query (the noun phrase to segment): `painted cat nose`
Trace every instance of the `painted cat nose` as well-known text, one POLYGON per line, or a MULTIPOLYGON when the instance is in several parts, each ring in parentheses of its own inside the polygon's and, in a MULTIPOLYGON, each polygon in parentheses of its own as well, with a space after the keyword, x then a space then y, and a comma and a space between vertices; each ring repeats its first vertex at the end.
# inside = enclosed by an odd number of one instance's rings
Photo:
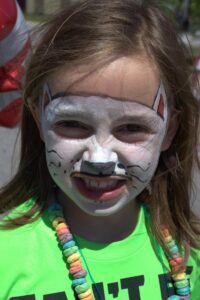
POLYGON ((101 163, 106 164, 111 162, 112 163, 117 162, 118 158, 117 154, 114 152, 110 150, 102 148, 98 144, 95 149, 89 149, 83 153, 83 161, 87 161, 93 163, 97 163, 95 164, 101 163))
POLYGON ((113 174, 115 169, 115 162, 97 163, 86 161, 85 160, 82 164, 81 168, 81 172, 92 175, 101 176, 109 176, 113 174))

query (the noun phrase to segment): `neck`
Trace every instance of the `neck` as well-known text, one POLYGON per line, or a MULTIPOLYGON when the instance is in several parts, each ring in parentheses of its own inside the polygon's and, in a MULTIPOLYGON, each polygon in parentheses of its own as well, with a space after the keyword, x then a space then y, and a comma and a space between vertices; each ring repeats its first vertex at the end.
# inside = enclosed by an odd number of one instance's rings
POLYGON ((96 216, 90 215, 86 213, 77 206, 74 202, 69 199, 60 191, 59 197, 59 201, 63 208, 65 217, 69 226, 70 226, 72 233, 73 233, 85 239, 98 243, 109 243, 123 239, 132 233, 135 228, 137 224, 139 212, 139 206, 136 201, 132 201, 124 207, 117 213, 113 214, 109 216, 96 216))

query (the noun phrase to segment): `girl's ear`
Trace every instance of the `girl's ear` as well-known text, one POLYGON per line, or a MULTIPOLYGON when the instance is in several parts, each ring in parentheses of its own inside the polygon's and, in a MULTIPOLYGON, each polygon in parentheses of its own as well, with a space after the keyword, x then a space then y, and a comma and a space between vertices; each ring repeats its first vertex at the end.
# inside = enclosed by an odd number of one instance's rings
POLYGON ((162 144, 161 151, 164 151, 168 149, 172 143, 178 129, 179 125, 179 113, 177 112, 173 112, 169 122, 167 131, 164 139, 162 144))
POLYGON ((44 141, 44 137, 43 136, 41 123, 40 119, 40 115, 38 106, 34 103, 32 103, 30 96, 28 99, 28 106, 35 121, 39 131, 41 139, 44 141))

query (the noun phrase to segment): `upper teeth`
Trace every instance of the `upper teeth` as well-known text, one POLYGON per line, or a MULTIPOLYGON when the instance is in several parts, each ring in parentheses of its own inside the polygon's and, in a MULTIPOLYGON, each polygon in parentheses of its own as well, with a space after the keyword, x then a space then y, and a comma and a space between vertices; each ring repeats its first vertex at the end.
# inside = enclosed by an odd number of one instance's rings
POLYGON ((83 179, 83 180, 88 188, 99 189, 97 190, 104 189, 108 189, 113 188, 117 185, 118 181, 117 180, 101 181, 97 181, 92 179, 84 178, 83 179))

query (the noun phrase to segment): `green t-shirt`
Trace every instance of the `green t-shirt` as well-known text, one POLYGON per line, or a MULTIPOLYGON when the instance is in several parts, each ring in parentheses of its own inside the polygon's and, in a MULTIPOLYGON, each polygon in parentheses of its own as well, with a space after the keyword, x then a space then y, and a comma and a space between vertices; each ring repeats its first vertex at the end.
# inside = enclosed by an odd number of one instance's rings
MULTIPOLYGON (((87 278, 93 285, 93 290, 97 300, 109 300, 113 299, 126 300, 166 300, 170 293, 171 289, 165 266, 167 262, 161 250, 156 255, 151 245, 145 225, 143 208, 141 209, 137 227, 131 235, 123 240, 109 244, 98 244, 87 241, 77 237, 78 244, 81 250, 83 263, 89 274, 87 278), (161 254, 163 263, 161 263, 159 257, 161 254)), ((46 212, 40 219, 33 223, 11 230, 0 230, 0 300, 71 300, 75 299, 72 289, 67 269, 57 242, 55 233, 50 224, 46 212)), ((198 251, 192 249, 189 263, 190 281, 192 293, 191 300, 200 300, 200 255, 198 251)), ((32 205, 32 201, 30 200, 18 208, 18 212, 23 211, 32 205)))

